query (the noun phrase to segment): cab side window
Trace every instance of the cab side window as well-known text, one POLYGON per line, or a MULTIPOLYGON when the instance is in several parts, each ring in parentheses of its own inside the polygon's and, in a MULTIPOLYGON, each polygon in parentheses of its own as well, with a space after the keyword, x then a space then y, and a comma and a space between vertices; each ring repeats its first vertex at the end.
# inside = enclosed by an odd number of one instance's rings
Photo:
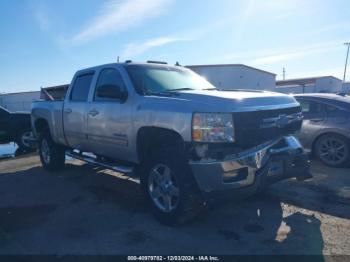
POLYGON ((127 95, 126 88, 121 75, 116 69, 112 68, 107 68, 102 70, 99 76, 96 87, 94 98, 95 101, 121 101, 125 100, 127 95))
POLYGON ((93 73, 89 73, 91 74, 86 74, 78 76, 77 77, 74 82, 72 90, 70 97, 70 100, 73 101, 79 102, 83 102, 87 101, 88 95, 90 90, 91 84, 93 77, 93 73))

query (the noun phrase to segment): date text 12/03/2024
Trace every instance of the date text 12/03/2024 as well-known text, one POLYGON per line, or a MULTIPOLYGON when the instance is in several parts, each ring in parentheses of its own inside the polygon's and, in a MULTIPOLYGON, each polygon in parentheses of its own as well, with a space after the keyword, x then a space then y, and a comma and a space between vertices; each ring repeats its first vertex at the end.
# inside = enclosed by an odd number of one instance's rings
POLYGON ((129 261, 219 261, 220 259, 218 257, 214 256, 128 256, 127 259, 129 261))

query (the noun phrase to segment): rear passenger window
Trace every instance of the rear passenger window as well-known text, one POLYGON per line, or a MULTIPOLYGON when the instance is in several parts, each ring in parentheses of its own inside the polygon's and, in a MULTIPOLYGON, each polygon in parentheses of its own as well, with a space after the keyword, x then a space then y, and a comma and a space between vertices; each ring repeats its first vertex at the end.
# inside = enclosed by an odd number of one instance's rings
POLYGON ((325 111, 325 105, 323 103, 313 102, 311 104, 311 112, 314 113, 324 113, 325 111))
POLYGON ((339 111, 340 110, 336 107, 331 105, 327 105, 325 106, 326 108, 327 113, 335 113, 339 111))
POLYGON ((74 83, 70 98, 71 101, 87 101, 88 96, 92 80, 93 76, 93 73, 89 74, 82 75, 77 77, 74 83))

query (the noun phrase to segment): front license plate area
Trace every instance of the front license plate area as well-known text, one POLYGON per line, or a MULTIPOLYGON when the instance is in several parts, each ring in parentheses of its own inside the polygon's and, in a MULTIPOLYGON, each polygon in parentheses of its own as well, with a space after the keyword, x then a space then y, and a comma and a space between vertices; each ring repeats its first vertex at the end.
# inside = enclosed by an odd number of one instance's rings
POLYGON ((284 161, 280 160, 278 160, 270 162, 268 174, 268 176, 282 176, 284 172, 284 161))

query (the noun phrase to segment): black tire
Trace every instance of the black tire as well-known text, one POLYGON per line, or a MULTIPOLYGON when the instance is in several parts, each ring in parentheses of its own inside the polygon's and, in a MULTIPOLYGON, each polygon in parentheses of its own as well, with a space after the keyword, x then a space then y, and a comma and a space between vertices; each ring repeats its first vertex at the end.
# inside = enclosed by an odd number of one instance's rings
POLYGON ((39 139, 38 148, 39 146, 39 154, 42 165, 45 169, 51 171, 55 171, 59 170, 63 168, 65 163, 65 148, 62 146, 55 143, 52 139, 50 134, 48 130, 45 130, 40 134, 39 139))
POLYGON ((322 136, 316 141, 314 149, 315 149, 315 156, 323 163, 328 166, 335 167, 342 167, 349 166, 350 160, 350 141, 341 135, 335 134, 327 134, 322 136))
POLYGON ((16 141, 15 141, 19 149, 23 152, 29 152, 34 151, 34 148, 32 147, 24 141, 24 137, 31 133, 31 130, 25 129, 19 132, 16 138, 16 141))
POLYGON ((158 150, 150 155, 143 165, 139 169, 141 181, 141 187, 144 194, 153 211, 156 218, 162 223, 168 225, 173 225, 182 224, 195 218, 203 209, 203 201, 200 192, 191 172, 188 162, 177 150, 172 151, 168 149, 169 150, 158 150), (158 167, 163 168, 164 165, 171 170, 171 176, 175 185, 178 189, 178 195, 175 207, 171 210, 165 210, 159 207, 159 202, 158 205, 152 196, 151 189, 152 170, 158 167))

